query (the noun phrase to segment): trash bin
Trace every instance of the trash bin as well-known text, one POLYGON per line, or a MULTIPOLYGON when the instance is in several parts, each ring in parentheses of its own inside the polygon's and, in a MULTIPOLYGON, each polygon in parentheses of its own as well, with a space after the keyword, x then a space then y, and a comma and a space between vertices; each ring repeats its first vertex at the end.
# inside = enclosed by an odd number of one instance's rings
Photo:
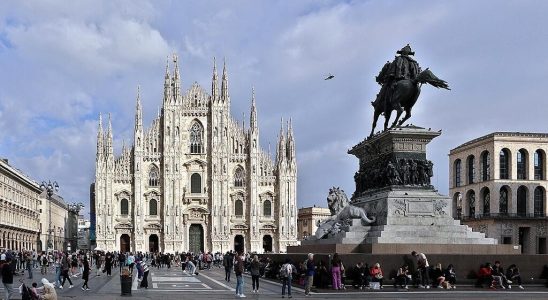
POLYGON ((120 277, 121 292, 121 296, 131 296, 132 286, 132 276, 128 268, 123 268, 120 277))

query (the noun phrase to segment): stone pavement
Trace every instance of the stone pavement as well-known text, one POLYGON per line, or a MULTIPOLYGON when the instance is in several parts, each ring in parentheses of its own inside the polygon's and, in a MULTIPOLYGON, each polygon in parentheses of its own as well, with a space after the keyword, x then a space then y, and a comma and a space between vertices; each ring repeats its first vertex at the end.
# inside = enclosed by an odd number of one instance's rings
MULTIPOLYGON (((224 281, 224 268, 215 268, 211 270, 203 270, 195 277, 182 272, 180 268, 162 269, 150 268, 149 289, 141 289, 137 287, 137 281, 134 276, 131 299, 137 300, 146 299, 159 299, 163 300, 178 299, 235 299, 235 276, 233 273, 231 282, 224 281)), ((525 290, 514 289, 510 290, 491 290, 459 285, 457 290, 432 289, 428 290, 412 288, 408 291, 387 286, 382 290, 367 290, 361 291, 350 287, 345 291, 323 290, 314 290, 310 299, 331 299, 358 298, 381 299, 495 299, 548 299, 548 288, 540 286, 526 286, 525 290)), ((71 278, 75 286, 70 290, 67 283, 63 290, 57 290, 59 299, 84 299, 88 300, 127 299, 131 297, 120 297, 121 292, 118 269, 114 269, 111 278, 101 273, 99 277, 92 271, 89 283, 91 291, 84 291, 80 289, 83 282, 80 278, 71 278)), ((249 299, 281 299, 281 284, 277 281, 271 281, 260 278, 260 294, 251 293, 251 279, 247 274, 244 278, 244 292, 249 299)), ((293 286, 293 299, 305 299, 303 288, 293 286)), ((39 272, 34 274, 34 281, 18 275, 16 281, 21 279, 28 285, 33 282, 40 282, 41 276, 39 272)), ((50 274, 46 277, 52 282, 54 276, 50 274)), ((0 287, 0 293, 3 297, 4 290, 0 287)), ((21 299, 19 295, 14 299, 21 299)))

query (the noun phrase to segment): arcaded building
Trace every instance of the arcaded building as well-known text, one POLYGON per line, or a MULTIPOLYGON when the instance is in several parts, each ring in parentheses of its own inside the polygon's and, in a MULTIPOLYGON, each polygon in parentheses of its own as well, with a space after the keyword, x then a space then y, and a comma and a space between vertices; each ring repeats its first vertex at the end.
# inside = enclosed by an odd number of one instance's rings
POLYGON ((303 240, 308 239, 309 236, 314 235, 318 226, 319 222, 324 220, 330 217, 331 215, 329 208, 327 208, 312 206, 314 207, 307 207, 298 209, 298 218, 297 222, 298 232, 298 239, 303 240))
POLYGON ((182 252, 242 250, 246 252, 285 252, 287 246, 297 244, 297 166, 294 135, 291 123, 282 123, 277 144, 275 158, 260 145, 259 124, 254 90, 249 96, 250 109, 248 126, 235 120, 230 113, 231 99, 229 95, 227 70, 225 64, 220 81, 214 63, 210 94, 196 82, 183 92, 177 57, 173 58, 173 69, 166 67, 160 112, 147 129, 143 124, 140 94, 137 95, 133 144, 123 148, 120 155, 115 157, 113 147, 113 130, 109 119, 106 133, 100 118, 97 140, 96 172, 94 191, 96 245, 101 249, 121 251, 182 252))
POLYGON ((548 150, 548 133, 495 132, 465 143, 451 150, 449 154, 450 168, 449 185, 454 204, 453 215, 477 231, 484 232, 489 237, 498 239, 499 243, 521 245, 523 254, 547 254, 548 205, 546 192, 548 187, 546 157, 548 150))

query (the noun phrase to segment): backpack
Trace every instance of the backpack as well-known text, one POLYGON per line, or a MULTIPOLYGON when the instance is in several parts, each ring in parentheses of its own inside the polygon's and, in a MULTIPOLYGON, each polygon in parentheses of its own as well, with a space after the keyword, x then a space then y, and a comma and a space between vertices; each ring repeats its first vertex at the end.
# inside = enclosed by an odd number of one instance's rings
POLYGON ((285 278, 289 277, 288 266, 287 264, 283 264, 280 269, 279 274, 279 275, 281 278, 285 278))

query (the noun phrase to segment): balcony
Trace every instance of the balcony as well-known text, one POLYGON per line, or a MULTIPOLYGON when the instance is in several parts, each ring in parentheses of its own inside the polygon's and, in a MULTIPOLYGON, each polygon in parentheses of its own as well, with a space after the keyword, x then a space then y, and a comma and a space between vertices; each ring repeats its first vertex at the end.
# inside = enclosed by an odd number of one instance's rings
POLYGON ((473 216, 464 216, 460 219, 464 221, 476 220, 497 219, 497 220, 502 219, 525 219, 529 220, 533 219, 537 220, 548 219, 546 213, 511 213, 487 213, 485 214, 477 214, 473 216))

